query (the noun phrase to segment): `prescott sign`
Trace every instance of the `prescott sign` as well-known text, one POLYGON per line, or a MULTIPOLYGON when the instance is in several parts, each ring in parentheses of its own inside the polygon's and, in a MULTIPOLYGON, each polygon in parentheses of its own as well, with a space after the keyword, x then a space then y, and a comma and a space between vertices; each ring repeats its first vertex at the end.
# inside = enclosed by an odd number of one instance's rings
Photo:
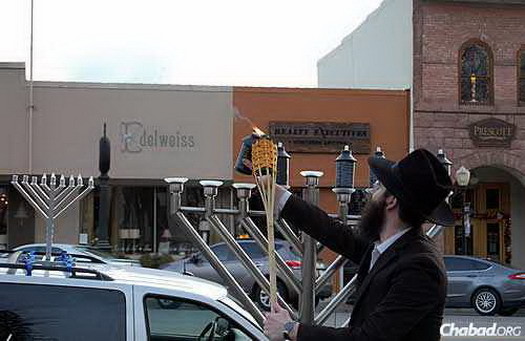
POLYGON ((490 118, 471 124, 469 127, 470 136, 475 145, 479 147, 510 147, 510 142, 514 139, 516 127, 514 125, 499 119, 490 118))

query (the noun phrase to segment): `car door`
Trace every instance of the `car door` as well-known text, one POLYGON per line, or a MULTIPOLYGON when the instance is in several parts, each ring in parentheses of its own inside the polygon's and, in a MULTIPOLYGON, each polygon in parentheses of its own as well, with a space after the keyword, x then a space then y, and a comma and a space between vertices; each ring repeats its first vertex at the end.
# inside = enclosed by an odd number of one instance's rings
POLYGON ((186 293, 169 290, 135 286, 135 312, 136 334, 138 340, 156 341, 161 340, 266 340, 261 330, 226 305, 216 300, 204 298, 186 293))
POLYGON ((474 288, 480 274, 480 268, 476 260, 460 257, 446 256, 448 257, 444 257, 445 264, 447 271, 448 282, 447 291, 447 306, 453 307, 470 306, 470 299, 474 288))

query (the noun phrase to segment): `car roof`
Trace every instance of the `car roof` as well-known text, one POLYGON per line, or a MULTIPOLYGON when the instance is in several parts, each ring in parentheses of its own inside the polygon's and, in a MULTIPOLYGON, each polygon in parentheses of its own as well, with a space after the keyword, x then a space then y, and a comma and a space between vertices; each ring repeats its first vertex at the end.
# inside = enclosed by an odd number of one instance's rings
MULTIPOLYGON (((88 246, 71 244, 67 244, 53 243, 52 246, 54 248, 69 249, 76 248, 80 247, 81 248, 89 247, 88 246)), ((26 244, 15 247, 13 250, 17 251, 23 248, 32 247, 44 247, 47 245, 44 243, 35 243, 31 244, 26 244)))
MULTIPOLYGON (((112 279, 111 283, 130 285, 135 285, 163 289, 181 291, 190 294, 203 296, 215 300, 223 298, 227 296, 227 289, 221 285, 202 279, 173 272, 147 268, 114 265, 102 264, 84 264, 76 268, 81 268, 95 270, 100 272, 112 279)), ((63 272, 58 272, 59 275, 45 277, 52 280, 56 280, 58 284, 75 286, 75 282, 79 284, 82 279, 69 278, 62 276, 63 272)), ((10 276, 9 278, 13 278, 12 276, 19 276, 20 282, 24 282, 24 278, 37 278, 45 276, 43 275, 37 275, 35 270, 33 276, 25 276, 25 271, 17 271, 16 274, 7 274, 6 269, 0 267, 0 281, 5 276, 10 276)), ((88 279, 90 284, 97 283, 92 279, 88 279)))
MULTIPOLYGON (((203 279, 174 272, 148 268, 142 268, 138 267, 134 268, 130 267, 110 265, 111 266, 102 266, 105 268, 102 272, 111 277, 118 283, 124 283, 136 285, 141 285, 160 288, 184 291, 193 294, 199 294, 214 299, 218 299, 227 296, 227 292, 226 288, 220 285, 203 279)), ((97 268, 102 267, 98 265, 97 268)))

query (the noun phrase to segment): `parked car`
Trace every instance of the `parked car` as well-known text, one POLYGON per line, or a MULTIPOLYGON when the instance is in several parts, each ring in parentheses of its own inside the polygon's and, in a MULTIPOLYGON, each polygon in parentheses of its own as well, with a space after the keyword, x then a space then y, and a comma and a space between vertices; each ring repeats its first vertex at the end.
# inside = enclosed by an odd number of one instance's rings
POLYGON ((508 316, 513 314, 521 307, 525 306, 525 271, 520 271, 493 261, 466 256, 444 256, 448 279, 447 298, 446 307, 472 307, 481 315, 493 315, 497 313, 504 316, 508 316))
MULTIPOLYGON (((219 258, 250 297, 264 309, 269 310, 270 306, 270 300, 267 294, 262 290, 253 277, 233 253, 225 243, 219 243, 211 246, 212 251, 219 258)), ((216 282, 221 284, 225 284, 223 280, 207 260, 200 252, 188 257, 165 265, 162 269, 177 272, 184 273, 216 282)), ((301 257, 295 253, 291 245, 287 241, 281 240, 276 240, 275 246, 276 250, 293 272, 298 279, 302 279, 301 272, 301 257)), ((238 240, 239 244, 255 263, 265 276, 269 276, 268 263, 267 255, 265 253, 253 239, 246 239, 244 240, 238 240)), ((277 280, 277 285, 278 291, 285 301, 295 304, 298 302, 298 295, 296 291, 285 283, 278 275, 277 280)), ((330 282, 322 287, 315 300, 323 299, 331 296, 332 291, 330 282)), ((318 265, 318 271, 322 271, 325 267, 320 262, 318 265)))
POLYGON ((268 340, 254 318, 227 295, 225 287, 200 279, 164 271, 135 267, 101 264, 83 264, 68 271, 53 265, 34 265, 29 276, 24 264, 0 263, 0 340, 113 340, 117 341, 152 340, 268 340))
MULTIPOLYGON (((52 253, 59 254, 64 251, 70 254, 86 255, 99 260, 103 263, 115 265, 127 265, 140 267, 141 265, 138 260, 123 258, 117 258, 110 254, 99 250, 91 246, 87 245, 58 244, 53 244, 52 253)), ((46 252, 46 244, 42 243, 37 243, 35 244, 27 244, 19 246, 13 249, 13 251, 30 252, 46 252)), ((78 261, 81 262, 90 262, 86 258, 78 261)))

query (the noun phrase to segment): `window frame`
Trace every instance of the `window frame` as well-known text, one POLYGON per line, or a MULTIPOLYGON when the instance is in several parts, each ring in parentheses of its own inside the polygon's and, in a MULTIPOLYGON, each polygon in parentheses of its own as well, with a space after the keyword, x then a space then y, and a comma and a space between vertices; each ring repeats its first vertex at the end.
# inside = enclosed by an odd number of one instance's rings
POLYGON ((461 46, 458 52, 458 68, 457 72, 458 80, 458 99, 459 105, 470 106, 494 106, 494 59, 492 50, 489 45, 485 42, 481 40, 476 38, 472 38, 464 42, 461 46), (488 77, 489 97, 487 102, 478 102, 474 103, 465 101, 463 101, 462 96, 462 57, 466 49, 473 45, 479 45, 483 47, 487 52, 488 58, 488 77))
POLYGON ((234 323, 237 325, 235 327, 241 330, 245 334, 254 340, 255 336, 250 331, 236 321, 232 317, 227 315, 222 311, 204 302, 197 301, 186 297, 174 296, 150 292, 143 295, 142 304, 143 308, 145 325, 145 329, 147 334, 147 341, 151 340, 151 334, 150 321, 147 308, 146 301, 149 298, 151 298, 177 300, 181 302, 186 303, 193 304, 208 309, 221 317, 226 318, 230 323, 234 323))
POLYGON ((518 106, 525 106, 525 94, 523 98, 520 97, 521 91, 520 86, 522 80, 525 84, 525 73, 521 74, 521 67, 522 57, 525 61, 525 45, 523 45, 518 49, 516 58, 517 64, 517 75, 517 80, 516 84, 517 86, 516 93, 518 106))

